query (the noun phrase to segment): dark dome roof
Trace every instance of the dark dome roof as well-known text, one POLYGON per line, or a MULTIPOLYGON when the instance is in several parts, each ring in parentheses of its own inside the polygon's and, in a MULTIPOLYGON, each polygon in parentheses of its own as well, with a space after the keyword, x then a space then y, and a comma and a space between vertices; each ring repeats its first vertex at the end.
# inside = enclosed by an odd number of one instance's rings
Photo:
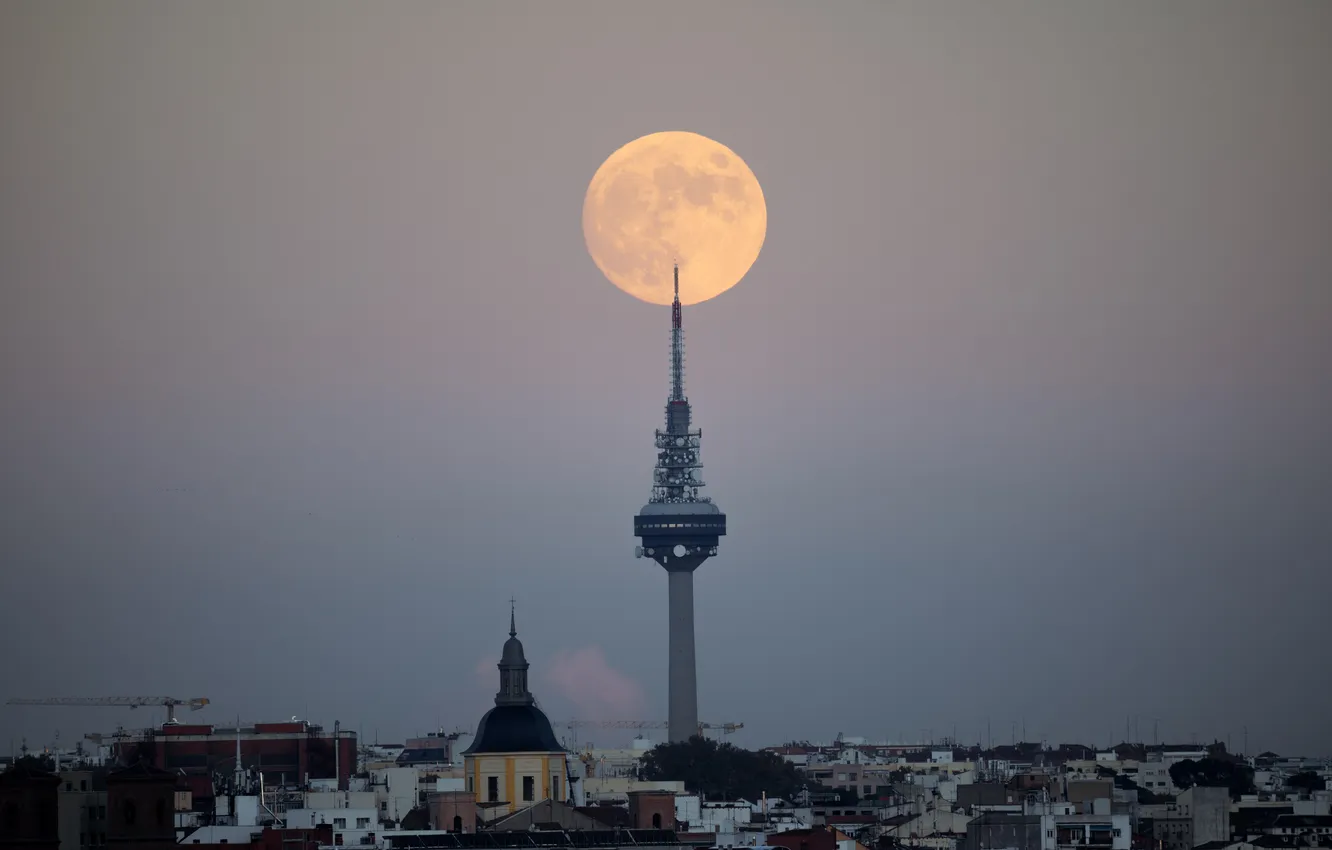
POLYGON ((563 748, 556 738, 549 720, 541 710, 533 705, 498 705, 487 712, 482 718, 478 726, 474 741, 463 754, 529 752, 562 752, 563 748))

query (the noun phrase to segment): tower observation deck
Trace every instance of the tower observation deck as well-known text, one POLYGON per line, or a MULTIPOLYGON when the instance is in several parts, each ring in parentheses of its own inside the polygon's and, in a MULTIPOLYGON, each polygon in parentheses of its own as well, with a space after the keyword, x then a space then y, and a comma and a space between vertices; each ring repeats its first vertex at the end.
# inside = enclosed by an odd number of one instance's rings
POLYGON ((651 498, 634 519, 634 535, 642 540, 635 556, 652 558, 668 572, 669 638, 669 688, 668 731, 670 742, 686 741, 697 732, 698 723, 693 613, 693 572, 708 558, 716 554, 720 536, 726 534, 726 517, 709 498, 698 495, 703 485, 700 460, 701 430, 691 429, 691 409, 684 392, 684 352, 681 304, 679 298, 679 266, 674 271, 675 296, 672 307, 670 391, 665 410, 665 429, 654 432, 657 454, 651 498))

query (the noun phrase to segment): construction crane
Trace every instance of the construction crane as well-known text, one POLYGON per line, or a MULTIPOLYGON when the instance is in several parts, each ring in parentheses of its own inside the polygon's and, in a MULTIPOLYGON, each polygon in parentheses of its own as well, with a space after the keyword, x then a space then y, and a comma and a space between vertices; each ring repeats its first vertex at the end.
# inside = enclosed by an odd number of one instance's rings
POLYGON ((147 697, 93 697, 21 698, 12 698, 7 701, 7 705, 61 706, 74 707, 110 707, 135 708, 147 706, 164 706, 167 711, 167 724, 176 724, 175 710, 177 706, 185 706, 191 711, 197 711, 208 705, 210 701, 206 698, 179 699, 170 697, 149 696, 147 697))

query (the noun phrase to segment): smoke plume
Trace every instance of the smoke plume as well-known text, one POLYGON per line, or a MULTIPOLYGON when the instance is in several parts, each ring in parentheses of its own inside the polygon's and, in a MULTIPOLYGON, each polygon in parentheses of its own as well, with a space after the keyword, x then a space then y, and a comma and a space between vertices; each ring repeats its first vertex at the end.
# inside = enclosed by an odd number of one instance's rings
POLYGON ((612 667, 599 646, 589 646, 578 649, 557 651, 551 660, 544 665, 547 669, 541 676, 544 692, 561 697, 571 703, 581 719, 599 720, 612 719, 644 719, 646 701, 642 687, 635 681, 612 667))

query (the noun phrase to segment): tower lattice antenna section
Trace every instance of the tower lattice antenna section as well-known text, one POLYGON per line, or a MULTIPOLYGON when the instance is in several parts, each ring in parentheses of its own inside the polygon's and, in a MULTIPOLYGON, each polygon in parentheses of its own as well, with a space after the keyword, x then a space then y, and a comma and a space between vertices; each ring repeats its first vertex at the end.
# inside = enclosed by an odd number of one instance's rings
POLYGON ((684 391, 684 340, 682 324, 682 307, 679 297, 679 269, 677 264, 674 268, 674 299, 672 305, 670 368, 670 392, 665 411, 665 429, 655 431, 655 444, 658 452, 650 503, 710 503, 710 498, 699 496, 699 489, 706 485, 701 474, 702 465, 700 461, 701 430, 691 428, 692 411, 684 391))

